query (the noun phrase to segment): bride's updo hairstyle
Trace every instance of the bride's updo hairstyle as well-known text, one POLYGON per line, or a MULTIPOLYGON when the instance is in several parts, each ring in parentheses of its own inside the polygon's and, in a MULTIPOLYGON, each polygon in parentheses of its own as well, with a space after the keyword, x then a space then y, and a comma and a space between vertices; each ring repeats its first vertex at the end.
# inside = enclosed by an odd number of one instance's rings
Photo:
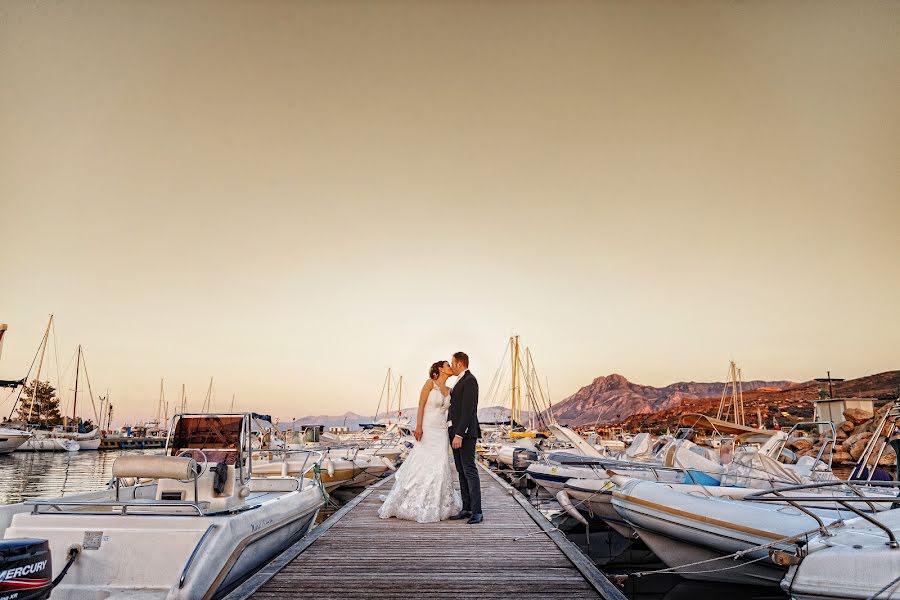
POLYGON ((439 377, 441 367, 448 361, 443 360, 433 363, 429 370, 429 375, 430 379, 435 380, 439 377))

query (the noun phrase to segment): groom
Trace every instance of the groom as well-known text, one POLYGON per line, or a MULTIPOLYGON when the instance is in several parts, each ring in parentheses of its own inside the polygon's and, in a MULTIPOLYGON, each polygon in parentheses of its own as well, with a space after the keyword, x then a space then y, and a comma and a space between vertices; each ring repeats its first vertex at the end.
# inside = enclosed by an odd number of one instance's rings
POLYGON ((475 461, 475 444, 481 434, 477 415, 478 403, 478 381, 469 371, 469 356, 463 352, 457 352, 452 356, 451 369, 458 379, 451 393, 449 412, 450 422, 448 432, 451 442, 456 469, 458 473, 462 500, 462 511, 450 519, 468 519, 467 524, 481 523, 483 519, 482 512, 479 475, 475 461))

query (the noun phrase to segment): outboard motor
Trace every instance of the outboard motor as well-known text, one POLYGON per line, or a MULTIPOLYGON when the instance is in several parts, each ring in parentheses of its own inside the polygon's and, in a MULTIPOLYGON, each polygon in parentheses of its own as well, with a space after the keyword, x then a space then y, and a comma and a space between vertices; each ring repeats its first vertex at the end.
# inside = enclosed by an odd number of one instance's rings
POLYGON ((538 453, 534 450, 523 448, 515 448, 513 451, 512 466, 515 471, 525 471, 530 464, 538 460, 538 453))
POLYGON ((52 570, 49 543, 45 540, 22 538, 20 539, 0 540, 0 600, 42 600, 49 598, 52 588, 52 570))

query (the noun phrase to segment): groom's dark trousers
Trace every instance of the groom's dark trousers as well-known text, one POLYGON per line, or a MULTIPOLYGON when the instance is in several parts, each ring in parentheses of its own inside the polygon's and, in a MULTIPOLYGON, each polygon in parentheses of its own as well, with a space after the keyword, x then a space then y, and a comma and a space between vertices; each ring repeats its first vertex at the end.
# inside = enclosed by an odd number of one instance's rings
MULTIPOLYGON (((478 514, 482 513, 481 502, 480 482, 475 457, 476 439, 467 437, 462 439, 462 444, 461 448, 453 450, 453 455, 459 478, 462 501, 462 510, 478 514)), ((450 435, 451 443, 454 436, 452 430, 450 435)))

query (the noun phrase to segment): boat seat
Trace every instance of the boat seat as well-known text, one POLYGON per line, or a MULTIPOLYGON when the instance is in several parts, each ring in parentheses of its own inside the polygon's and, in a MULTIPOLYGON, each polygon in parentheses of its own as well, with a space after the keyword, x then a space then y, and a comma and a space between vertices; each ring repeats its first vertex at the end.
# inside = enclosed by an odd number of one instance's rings
POLYGON ((179 457, 144 455, 138 456, 120 456, 114 461, 112 475, 117 478, 127 478, 191 480, 195 477, 197 464, 193 458, 187 457, 179 457))
POLYGON ((174 478, 158 479, 156 499, 161 501, 170 500, 207 502, 207 511, 213 512, 231 509, 243 503, 245 498, 249 492, 249 487, 239 482, 235 465, 225 465, 225 481, 221 493, 215 493, 215 470, 217 463, 207 463, 204 472, 198 479, 196 485, 196 498, 194 482, 174 478))

